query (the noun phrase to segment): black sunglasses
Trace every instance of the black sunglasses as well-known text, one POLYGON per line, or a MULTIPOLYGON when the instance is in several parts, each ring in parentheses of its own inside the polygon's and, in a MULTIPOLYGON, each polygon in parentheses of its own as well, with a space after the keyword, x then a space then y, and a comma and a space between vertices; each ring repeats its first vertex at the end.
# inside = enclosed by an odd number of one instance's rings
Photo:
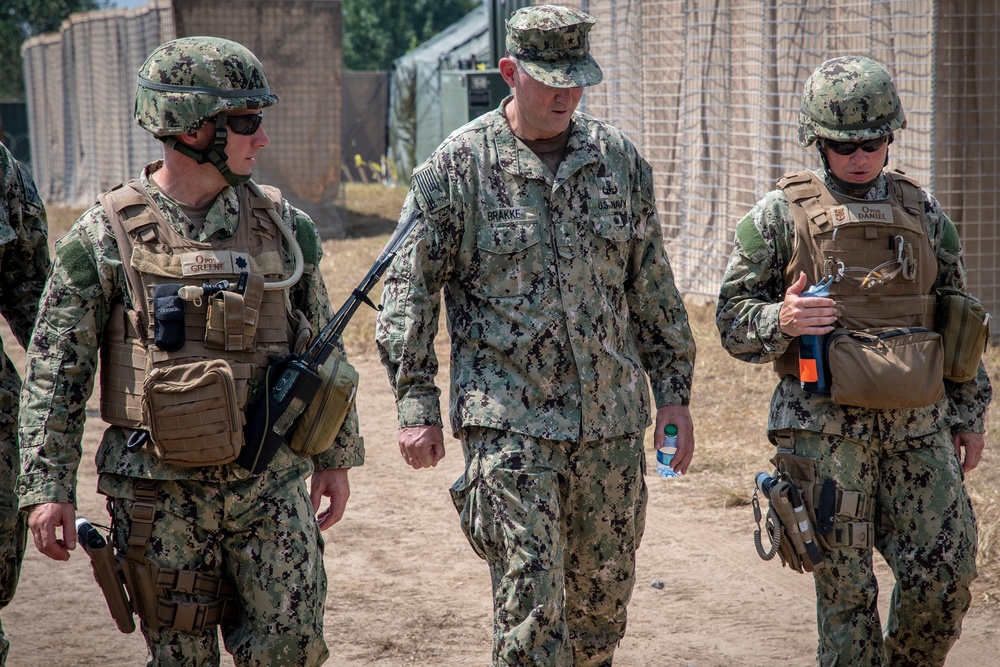
POLYGON ((859 148, 867 153, 873 153, 878 151, 885 145, 888 140, 887 135, 879 138, 860 143, 846 142, 841 142, 825 139, 824 145, 839 155, 846 156, 852 155, 859 148))
POLYGON ((226 115, 226 124, 234 133, 245 136, 251 136, 256 133, 262 123, 263 115, 263 110, 256 114, 248 115, 226 115))

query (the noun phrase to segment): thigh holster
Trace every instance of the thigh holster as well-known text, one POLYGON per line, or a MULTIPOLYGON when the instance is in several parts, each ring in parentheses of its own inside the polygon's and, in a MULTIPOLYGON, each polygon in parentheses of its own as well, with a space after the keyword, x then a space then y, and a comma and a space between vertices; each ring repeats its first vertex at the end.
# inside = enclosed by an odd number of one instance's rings
POLYGON ((872 547, 874 539, 874 528, 873 524, 875 504, 870 495, 857 491, 849 491, 839 488, 832 479, 817 481, 814 460, 796 455, 786 450, 780 450, 772 460, 777 470, 798 487, 801 492, 819 544, 826 551, 832 548, 852 547, 862 549, 872 547))
POLYGON ((125 556, 118 556, 123 572, 133 610, 149 628, 161 628, 197 634, 214 625, 236 625, 240 620, 240 611, 235 585, 226 578, 194 571, 160 567, 145 557, 156 510, 157 481, 141 479, 135 481, 135 502, 132 508, 127 550, 125 556), (212 598, 204 602, 174 600, 170 594, 176 594, 212 598))

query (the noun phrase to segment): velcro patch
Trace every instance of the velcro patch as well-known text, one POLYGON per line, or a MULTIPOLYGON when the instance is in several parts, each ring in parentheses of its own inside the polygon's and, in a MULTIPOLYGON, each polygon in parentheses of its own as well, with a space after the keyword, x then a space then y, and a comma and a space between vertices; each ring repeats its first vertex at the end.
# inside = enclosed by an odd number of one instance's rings
POLYGON ((305 263, 314 264, 319 262, 321 252, 317 240, 317 235, 315 227, 311 220, 306 220, 304 215, 298 217, 296 221, 296 239, 302 251, 305 263))
POLYGON ((187 277, 211 274, 237 274, 244 271, 249 271, 250 264, 248 254, 224 250, 203 250, 199 251, 182 253, 181 257, 182 275, 187 277))
POLYGON ((830 208, 830 217, 835 227, 855 223, 869 223, 890 224, 894 221, 891 204, 867 203, 854 203, 830 208))
POLYGON ((747 257, 754 261, 760 261, 762 255, 766 250, 766 243, 760 231, 755 224, 752 216, 747 215, 738 223, 736 231, 736 238, 740 245, 742 253, 747 257))
POLYGON ((940 248, 955 256, 959 254, 961 247, 960 238, 957 229, 952 221, 948 219, 942 234, 940 244, 940 248))
POLYGON ((72 236, 67 236, 64 243, 57 243, 56 248, 56 255, 66 274, 70 283, 79 288, 95 285, 100 281, 95 261, 79 238, 72 236))

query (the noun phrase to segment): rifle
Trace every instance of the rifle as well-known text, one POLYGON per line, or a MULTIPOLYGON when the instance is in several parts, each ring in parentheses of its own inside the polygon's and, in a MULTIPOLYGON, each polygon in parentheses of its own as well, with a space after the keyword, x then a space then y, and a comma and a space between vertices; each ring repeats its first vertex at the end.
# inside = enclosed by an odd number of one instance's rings
MULTIPOLYGON (((369 299, 368 294, 385 273, 403 242, 412 230, 420 214, 418 209, 398 226, 384 248, 363 279, 332 318, 303 353, 291 353, 278 360, 267 369, 263 390, 257 399, 248 405, 244 430, 244 445, 235 462, 255 474, 262 473, 282 443, 291 441, 291 436, 300 423, 305 412, 312 406, 311 417, 318 417, 323 406, 313 406, 313 402, 327 378, 322 377, 321 369, 334 352, 348 323, 363 302, 377 311, 381 309, 369 299)), ((331 442, 339 427, 339 422, 335 430, 327 435, 331 442)), ((345 416, 350 403, 346 402, 343 412, 345 416)), ((349 399, 353 401, 353 389, 349 399)))

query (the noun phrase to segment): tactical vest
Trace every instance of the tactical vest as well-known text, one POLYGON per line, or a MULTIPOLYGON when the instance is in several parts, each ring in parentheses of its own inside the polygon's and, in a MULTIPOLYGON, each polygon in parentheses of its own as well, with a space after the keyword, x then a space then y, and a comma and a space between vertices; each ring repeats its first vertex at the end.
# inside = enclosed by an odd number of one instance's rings
MULTIPOLYGON (((284 279, 282 235, 267 212, 271 206, 281 211, 280 191, 267 187, 268 198, 252 196, 247 187, 238 187, 240 217, 235 235, 225 241, 206 243, 185 238, 169 224, 141 183, 133 180, 102 195, 100 201, 112 224, 119 247, 132 307, 114 304, 104 330, 101 351, 101 417, 108 423, 134 429, 150 429, 143 407, 144 382, 160 370, 208 360, 225 360, 232 370, 240 429, 251 388, 256 385, 272 358, 287 355, 293 334, 288 312, 288 290, 262 290, 263 283, 284 279), (184 344, 175 351, 163 351, 154 344, 155 329, 153 296, 156 285, 175 284, 199 287, 225 280, 236 286, 243 270, 251 277, 238 309, 222 310, 221 321, 209 312, 213 300, 207 297, 185 303, 183 319, 184 344), (209 318, 223 335, 207 336, 209 318)), ((181 408, 177 417, 179 429, 196 427, 195 421, 212 417, 205 414, 190 419, 181 408)))
MULTIPOLYGON (((786 194, 794 220, 796 241, 791 260, 783 273, 785 287, 794 283, 801 272, 805 272, 810 286, 829 275, 836 277, 830 288, 831 297, 837 302, 838 326, 853 330, 883 327, 922 327, 933 329, 935 302, 932 289, 937 273, 936 255, 928 237, 923 194, 916 182, 897 171, 884 171, 889 181, 888 199, 875 201, 861 200, 830 191, 813 172, 806 170, 782 176, 777 185, 786 194)), ((774 370, 780 375, 798 375, 798 341, 793 339, 785 353, 774 362, 774 370)))

